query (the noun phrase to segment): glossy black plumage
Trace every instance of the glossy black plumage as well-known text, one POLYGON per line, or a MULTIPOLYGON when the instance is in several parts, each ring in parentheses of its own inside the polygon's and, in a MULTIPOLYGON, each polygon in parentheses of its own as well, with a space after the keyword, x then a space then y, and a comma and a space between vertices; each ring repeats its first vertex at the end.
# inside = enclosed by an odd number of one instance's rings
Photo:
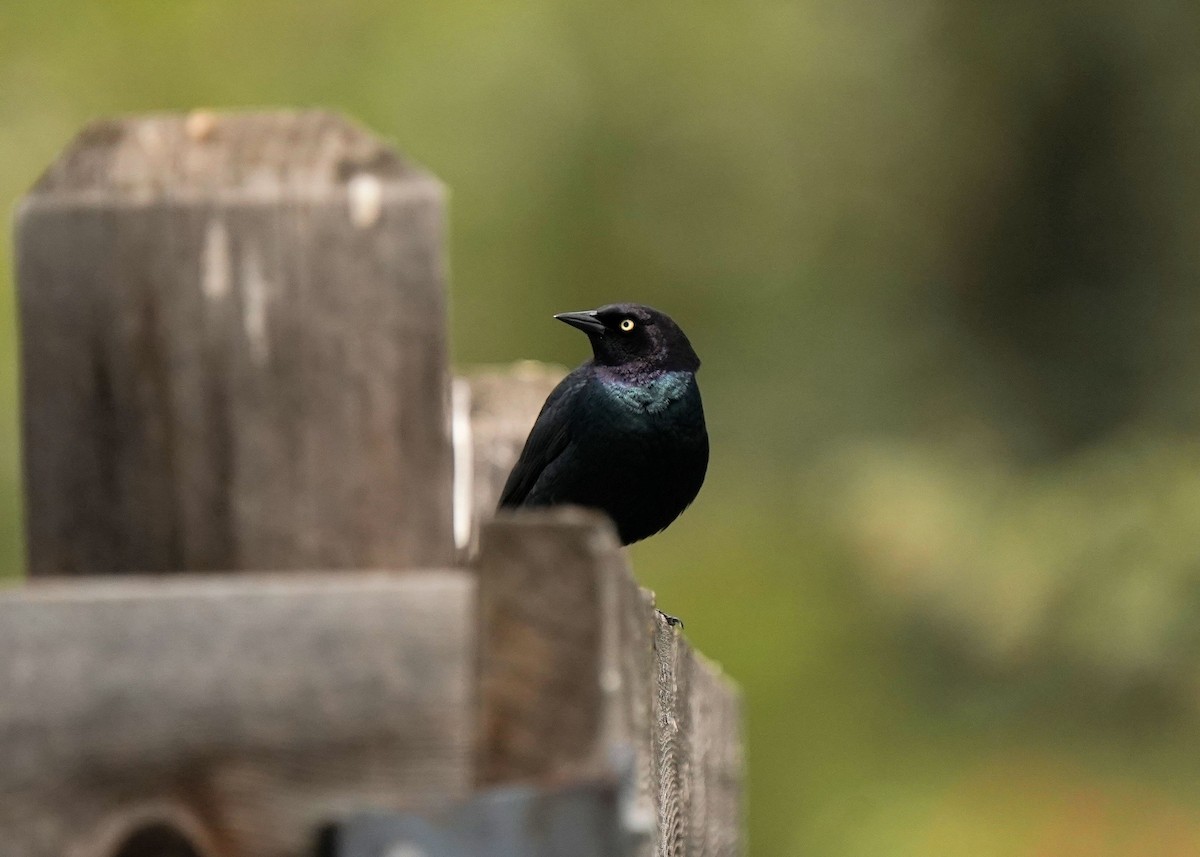
POLYGON ((703 482, 708 462, 709 448, 700 394, 694 374, 701 364, 683 331, 665 314, 637 304, 615 304, 593 311, 555 316, 587 333, 595 356, 568 375, 548 397, 501 494, 500 507, 579 505, 603 510, 613 519, 623 544, 630 544, 664 529, 693 501, 703 482))

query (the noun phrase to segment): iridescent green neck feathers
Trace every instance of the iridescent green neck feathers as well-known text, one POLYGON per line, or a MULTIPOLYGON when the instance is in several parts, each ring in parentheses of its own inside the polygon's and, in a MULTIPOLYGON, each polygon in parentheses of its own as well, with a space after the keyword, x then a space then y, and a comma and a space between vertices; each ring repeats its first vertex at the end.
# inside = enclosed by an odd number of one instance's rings
POLYGON ((608 394, 631 410, 653 414, 661 413, 669 408, 671 404, 685 396, 694 377, 690 372, 677 371, 663 373, 643 381, 631 383, 614 377, 601 378, 600 387, 608 394))

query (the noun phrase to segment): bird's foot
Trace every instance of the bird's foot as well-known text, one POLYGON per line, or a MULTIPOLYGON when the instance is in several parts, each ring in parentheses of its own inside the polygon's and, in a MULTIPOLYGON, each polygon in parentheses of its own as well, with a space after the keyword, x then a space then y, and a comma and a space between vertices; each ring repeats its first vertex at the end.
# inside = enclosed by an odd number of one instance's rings
POLYGON ((683 621, 677 617, 656 609, 656 611, 666 622, 670 627, 679 627, 681 630, 685 628, 683 621))

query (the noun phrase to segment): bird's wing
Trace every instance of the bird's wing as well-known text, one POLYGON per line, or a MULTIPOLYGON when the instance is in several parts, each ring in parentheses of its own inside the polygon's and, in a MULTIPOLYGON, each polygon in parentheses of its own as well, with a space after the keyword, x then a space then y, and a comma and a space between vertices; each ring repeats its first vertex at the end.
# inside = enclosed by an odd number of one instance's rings
POLYGON ((573 412, 579 393, 588 382, 590 375, 586 364, 564 378, 548 396, 527 439, 521 454, 507 480, 499 500, 499 507, 513 507, 522 505, 545 468, 565 451, 569 443, 573 412))

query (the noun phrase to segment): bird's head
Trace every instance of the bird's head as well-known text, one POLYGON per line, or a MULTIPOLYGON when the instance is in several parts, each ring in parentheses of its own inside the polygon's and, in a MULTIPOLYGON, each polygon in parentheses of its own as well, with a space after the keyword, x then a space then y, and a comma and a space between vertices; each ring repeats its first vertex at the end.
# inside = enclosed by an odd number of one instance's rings
POLYGON ((648 306, 630 303, 610 304, 595 310, 557 314, 555 318, 583 331, 589 336, 596 362, 610 367, 635 366, 653 370, 694 372, 700 367, 700 361, 685 334, 669 316, 648 306))

